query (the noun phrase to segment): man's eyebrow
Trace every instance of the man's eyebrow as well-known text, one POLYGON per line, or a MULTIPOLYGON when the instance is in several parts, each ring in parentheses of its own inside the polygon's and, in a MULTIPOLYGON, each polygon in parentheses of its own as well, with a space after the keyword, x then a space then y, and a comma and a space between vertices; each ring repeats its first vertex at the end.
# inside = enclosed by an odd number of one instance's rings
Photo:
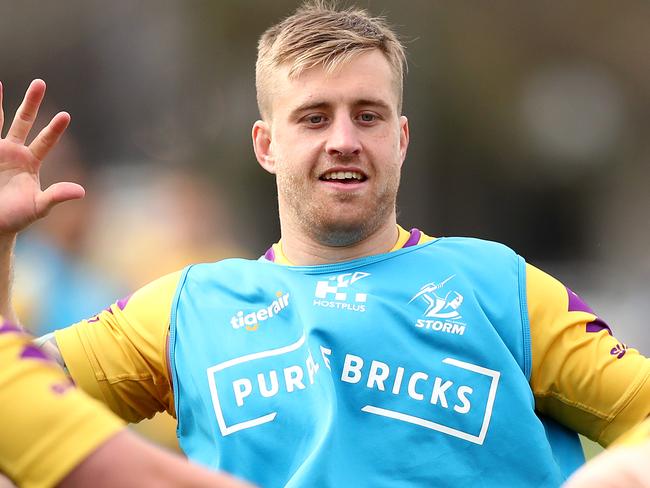
MULTIPOLYGON (((296 116, 307 111, 323 109, 330 107, 332 104, 323 100, 310 100, 300 105, 291 111, 291 116, 296 116)), ((367 106, 380 108, 384 110, 390 110, 390 105, 382 100, 373 98, 364 98, 354 101, 353 106, 358 107, 365 107, 367 106)))
POLYGON ((310 100, 300 105, 291 111, 291 116, 296 116, 301 113, 312 110, 323 109, 328 107, 332 105, 325 101, 319 100, 310 100))
POLYGON ((390 110, 390 105, 384 101, 380 99, 369 98, 367 99, 362 99, 358 100, 353 104, 356 106, 366 106, 377 107, 386 110, 390 110))

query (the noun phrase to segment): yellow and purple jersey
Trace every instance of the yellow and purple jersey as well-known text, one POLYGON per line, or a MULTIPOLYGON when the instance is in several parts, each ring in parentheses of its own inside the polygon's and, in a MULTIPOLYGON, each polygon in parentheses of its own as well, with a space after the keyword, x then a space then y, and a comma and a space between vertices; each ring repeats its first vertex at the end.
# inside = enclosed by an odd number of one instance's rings
MULTIPOLYGON (((650 361, 635 350, 617 341, 604 321, 593 312, 582 299, 557 280, 531 265, 525 264, 525 294, 521 302, 526 304, 532 356, 531 363, 530 385, 537 412, 552 419, 606 446, 644 420, 650 413, 650 361)), ((183 273, 177 272, 158 279, 94 317, 57 332, 56 338, 60 351, 75 382, 126 420, 136 422, 163 410, 175 415, 167 349, 173 300, 183 273)), ((415 229, 409 232, 399 227, 399 237, 392 251, 428 242, 434 239, 415 229)), ((290 264, 283 252, 281 243, 275 243, 263 258, 285 266, 290 264)))
POLYGON ((99 403, 76 389, 57 364, 32 343, 32 338, 0 317, 0 471, 8 476, 19 486, 28 488, 54 486, 76 466, 108 439, 124 427, 123 423, 99 403))

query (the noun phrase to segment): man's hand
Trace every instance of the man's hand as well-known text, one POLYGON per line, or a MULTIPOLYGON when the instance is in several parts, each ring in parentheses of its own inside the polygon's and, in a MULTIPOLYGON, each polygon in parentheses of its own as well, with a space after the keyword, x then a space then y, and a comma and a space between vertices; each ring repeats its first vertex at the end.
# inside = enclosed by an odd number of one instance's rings
POLYGON ((650 488, 650 440, 642 444, 633 446, 619 446, 605 451, 590 461, 573 475, 562 488, 650 488))
POLYGON ((17 111, 5 138, 1 138, 4 119, 2 106, 3 88, 0 83, 0 237, 11 237, 38 219, 44 217, 55 204, 70 200, 84 197, 84 189, 80 185, 68 182, 55 183, 42 192, 40 187, 39 172, 42 161, 57 143, 70 121, 70 115, 65 112, 58 113, 30 144, 26 146, 26 140, 32 128, 45 93, 46 86, 43 80, 34 80, 28 88, 23 101, 17 111))

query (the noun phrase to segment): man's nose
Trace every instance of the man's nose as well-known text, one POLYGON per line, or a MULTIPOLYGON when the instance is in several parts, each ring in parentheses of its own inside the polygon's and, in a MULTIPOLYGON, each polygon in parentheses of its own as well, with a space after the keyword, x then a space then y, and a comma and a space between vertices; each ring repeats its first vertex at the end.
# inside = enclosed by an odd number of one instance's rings
POLYGON ((362 147, 358 129, 354 122, 347 117, 339 117, 331 124, 326 145, 326 150, 329 155, 338 156, 346 156, 355 155, 360 152, 362 147))

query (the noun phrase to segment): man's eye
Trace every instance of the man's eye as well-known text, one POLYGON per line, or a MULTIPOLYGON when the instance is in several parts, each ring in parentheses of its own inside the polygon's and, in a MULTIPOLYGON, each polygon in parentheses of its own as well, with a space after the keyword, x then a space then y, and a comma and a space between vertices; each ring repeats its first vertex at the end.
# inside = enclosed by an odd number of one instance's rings
POLYGON ((361 121, 366 122, 372 122, 376 120, 376 118, 375 114, 369 113, 362 113, 360 116, 361 121))
POLYGON ((311 124, 317 125, 323 122, 324 118, 322 115, 312 115, 307 118, 307 121, 311 124))

